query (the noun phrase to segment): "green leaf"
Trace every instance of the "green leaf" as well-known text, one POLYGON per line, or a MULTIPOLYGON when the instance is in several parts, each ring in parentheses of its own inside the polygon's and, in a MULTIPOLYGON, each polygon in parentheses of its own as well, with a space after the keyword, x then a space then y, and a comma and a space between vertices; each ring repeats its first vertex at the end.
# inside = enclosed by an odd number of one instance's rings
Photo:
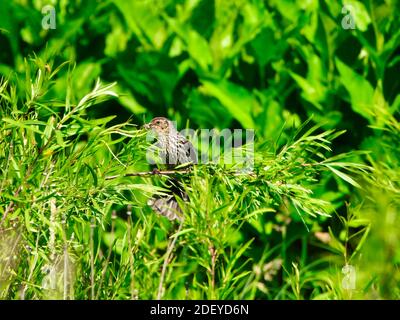
POLYGON ((188 33, 187 41, 187 45, 188 51, 190 55, 200 66, 203 70, 207 71, 212 62, 212 57, 210 49, 207 41, 199 34, 195 31, 191 30, 188 33))
POLYGON ((349 261, 350 261, 354 258, 356 254, 358 254, 361 249, 363 246, 368 237, 369 233, 371 229, 369 225, 365 228, 365 230, 360 240, 357 245, 356 249, 355 249, 350 257, 349 261))
POLYGON ((258 104, 254 97, 243 87, 233 84, 226 80, 213 81, 207 80, 202 80, 203 85, 200 90, 204 93, 213 96, 218 99, 234 118, 238 120, 244 128, 255 128, 255 124, 253 118, 251 117, 252 109, 258 104))
POLYGON ((67 145, 64 141, 62 132, 60 130, 56 130, 55 132, 56 136, 56 140, 58 145, 63 148, 65 148, 67 145))
POLYGON ((16 127, 23 128, 34 132, 39 134, 43 134, 43 132, 36 128, 37 125, 41 125, 46 126, 46 123, 44 122, 32 120, 22 121, 16 121, 12 119, 8 118, 2 118, 2 121, 6 122, 12 125, 13 126, 9 128, 16 127))
POLYGON ((356 24, 356 29, 360 30, 360 31, 364 32, 368 29, 368 25, 371 23, 371 19, 365 6, 361 1, 349 0, 344 1, 344 6, 347 6, 348 10, 347 13, 353 15, 355 26, 356 24))
POLYGON ((352 178, 346 174, 334 168, 330 165, 326 165, 332 172, 345 181, 354 186, 358 188, 361 188, 361 186, 352 178))
POLYGON ((189 54, 189 57, 197 63, 203 71, 208 71, 211 64, 212 64, 213 60, 210 47, 207 41, 204 37, 194 30, 190 29, 187 25, 183 25, 175 20, 166 17, 166 20, 171 28, 180 38, 186 45, 187 50, 189 54))
POLYGON ((370 83, 363 77, 354 71, 340 60, 336 58, 336 65, 340 74, 340 78, 341 82, 349 93, 351 101, 351 106, 353 110, 365 118, 371 123, 375 121, 372 116, 372 112, 374 107, 373 103, 374 99, 374 90, 370 83))
POLYGON ((365 218, 360 218, 358 219, 354 219, 348 222, 348 226, 353 228, 357 228, 370 224, 370 220, 365 218))

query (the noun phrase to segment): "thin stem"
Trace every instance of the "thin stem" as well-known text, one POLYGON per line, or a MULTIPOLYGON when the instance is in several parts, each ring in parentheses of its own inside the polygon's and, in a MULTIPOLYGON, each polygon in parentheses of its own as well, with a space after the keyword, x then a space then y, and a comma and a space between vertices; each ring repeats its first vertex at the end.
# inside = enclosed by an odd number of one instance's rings
MULTIPOLYGON (((147 176, 159 176, 164 175, 169 176, 167 175, 182 174, 189 173, 191 169, 186 169, 184 170, 157 170, 141 172, 128 173, 123 175, 119 175, 109 176, 105 177, 105 180, 111 180, 122 177, 138 176, 142 177, 147 176)), ((240 176, 244 174, 240 172, 239 172, 226 172, 233 175, 234 176, 240 176)), ((252 172, 248 172, 245 174, 253 177, 256 177, 256 174, 252 172)))
POLYGON ((133 258, 132 239, 132 225, 131 227, 132 221, 132 206, 128 204, 127 216, 128 214, 128 228, 127 232, 128 236, 128 244, 129 260, 131 279, 130 283, 131 295, 131 300, 132 300, 136 299, 134 287, 135 289, 135 282, 134 275, 135 277, 133 262, 133 258))
POLYGON ((64 245, 64 275, 63 279, 64 283, 63 289, 63 300, 68 300, 69 298, 69 285, 70 287, 69 279, 69 275, 70 271, 69 266, 69 261, 68 248, 66 242, 64 245))
MULTIPOLYGON (((96 295, 96 299, 98 299, 100 294, 102 285, 103 285, 105 274, 107 270, 109 262, 111 257, 113 242, 109 249, 104 267, 101 275, 101 279, 99 282, 99 287, 98 291, 96 295)), ((117 217, 117 214, 115 210, 112 211, 111 220, 111 240, 112 238, 114 243, 115 240, 115 221, 117 217)))
POLYGON ((145 176, 164 175, 170 175, 182 173, 187 173, 190 171, 188 170, 160 170, 162 171, 157 170, 153 170, 153 171, 144 172, 140 172, 128 173, 124 175, 117 175, 105 177, 105 180, 110 180, 115 179, 120 177, 139 176, 145 176))
POLYGON ((94 234, 94 229, 95 225, 94 224, 94 220, 92 220, 90 227, 90 260, 91 274, 90 279, 91 277, 91 299, 93 300, 95 296, 94 293, 94 238, 93 240, 94 234))
POLYGON ((211 285, 212 295, 212 299, 215 299, 215 270, 216 260, 217 254, 214 246, 212 245, 211 244, 209 251, 210 249, 211 257, 211 274, 212 280, 211 285))
MULTIPOLYGON (((174 248, 178 237, 176 235, 169 244, 167 250, 165 258, 162 269, 159 286, 157 296, 157 300, 161 300, 163 293, 163 288, 165 277, 167 267, 170 260, 170 257, 172 252, 174 248)), ((177 233, 181 231, 183 224, 181 223, 178 228, 177 233)))

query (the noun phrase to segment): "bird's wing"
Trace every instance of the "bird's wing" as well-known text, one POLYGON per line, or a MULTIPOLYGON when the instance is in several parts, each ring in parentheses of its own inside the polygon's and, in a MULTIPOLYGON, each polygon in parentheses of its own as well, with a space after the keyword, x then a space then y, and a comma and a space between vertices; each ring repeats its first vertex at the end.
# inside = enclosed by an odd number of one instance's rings
POLYGON ((166 217, 170 220, 177 220, 182 221, 182 210, 173 195, 168 195, 170 196, 166 196, 158 198, 153 198, 149 200, 148 205, 157 213, 162 215, 166 217))
POLYGON ((179 162, 183 164, 184 163, 188 163, 190 162, 194 164, 197 164, 197 153, 192 143, 182 135, 179 135, 178 140, 179 138, 179 144, 181 145, 181 149, 182 151, 179 156, 180 160, 179 162))

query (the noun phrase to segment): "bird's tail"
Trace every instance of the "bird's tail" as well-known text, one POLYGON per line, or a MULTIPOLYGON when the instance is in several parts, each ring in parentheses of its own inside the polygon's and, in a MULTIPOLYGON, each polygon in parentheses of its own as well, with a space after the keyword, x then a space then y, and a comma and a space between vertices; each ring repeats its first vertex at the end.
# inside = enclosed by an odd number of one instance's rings
POLYGON ((157 213, 162 215, 166 217, 170 220, 177 220, 182 221, 183 219, 182 209, 180 207, 178 203, 173 195, 170 195, 166 196, 157 198, 153 198, 148 201, 148 205, 157 213))

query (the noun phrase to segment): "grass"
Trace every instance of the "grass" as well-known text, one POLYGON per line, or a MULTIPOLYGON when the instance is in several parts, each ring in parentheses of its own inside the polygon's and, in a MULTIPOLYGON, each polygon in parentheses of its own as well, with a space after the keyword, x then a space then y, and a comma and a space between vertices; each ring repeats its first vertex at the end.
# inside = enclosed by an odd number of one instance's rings
MULTIPOLYGON (((278 148, 256 140, 254 173, 235 174, 235 166, 230 169, 220 164, 199 165, 186 175, 186 189, 191 202, 183 203, 185 218, 182 223, 172 223, 152 212, 145 202, 152 194, 163 192, 157 185, 168 177, 134 177, 127 175, 148 168, 144 153, 149 145, 143 130, 127 123, 109 125, 112 118, 92 119, 88 116, 88 108, 98 108, 105 99, 116 97, 112 84, 97 82, 92 90, 74 104, 67 100, 40 102, 56 73, 46 74, 44 63, 36 58, 26 63, 27 72, 36 76, 27 87, 32 88, 24 100, 17 99, 19 87, 11 80, 3 80, 1 87, 1 187, 1 298, 6 299, 185 299, 231 299, 344 297, 344 293, 333 283, 332 276, 318 270, 322 267, 326 268, 327 258, 319 258, 313 262, 308 261, 311 234, 317 224, 329 220, 335 211, 330 202, 316 196, 315 189, 327 175, 334 175, 347 184, 359 187, 358 179, 371 173, 373 169, 361 163, 347 160, 362 155, 358 152, 331 156, 331 141, 344 132, 323 131, 307 122, 293 132, 291 138, 278 148), (290 260, 294 243, 301 241, 303 259, 297 262, 290 260), (278 245, 263 240, 281 235, 278 245), (298 217, 289 216, 290 207, 295 209, 298 217), (287 231, 294 226, 297 230, 294 236, 287 231)), ((350 263, 358 253, 358 249, 348 253, 348 242, 354 237, 368 234, 368 226, 351 235, 348 228, 364 224, 353 217, 342 220, 346 231, 344 242, 332 238, 330 246, 343 254, 344 264, 350 263)), ((342 262, 337 258, 334 267, 339 269, 342 262)))
MULTIPOLYGON (((55 6, 57 29, 45 30, 41 27, 43 1, 0 1, 0 12, 10 12, 0 23, 0 233, 0 299, 398 299, 400 295, 399 249, 400 175, 398 50, 399 51, 399 12, 395 2, 353 1, 355 30, 341 28, 343 2, 332 1, 300 3, 251 0, 230 1, 198 0, 58 2, 55 6), (213 163, 162 175, 152 175, 145 155, 151 143, 141 125, 157 115, 176 120, 178 128, 215 129, 222 134, 225 128, 254 131, 255 141, 236 149, 254 157, 254 169, 248 173, 240 161, 225 166, 218 156, 213 163), (172 174, 180 175, 191 201, 183 203, 185 220, 181 223, 172 222, 152 212, 146 203, 151 196, 165 192, 166 183, 172 174)), ((207 151, 208 140, 195 143, 198 150, 207 151)))

